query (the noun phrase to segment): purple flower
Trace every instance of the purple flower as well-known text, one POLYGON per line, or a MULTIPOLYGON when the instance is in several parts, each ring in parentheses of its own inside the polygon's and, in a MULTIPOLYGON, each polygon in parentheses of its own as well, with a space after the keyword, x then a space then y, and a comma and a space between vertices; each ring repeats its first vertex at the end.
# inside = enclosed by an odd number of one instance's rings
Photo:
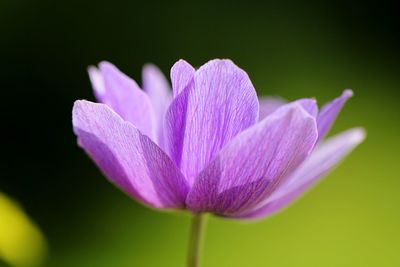
POLYGON ((160 71, 154 65, 146 65, 143 71, 143 90, 131 79, 107 62, 100 63, 99 68, 91 67, 89 72, 96 96, 101 104, 82 100, 75 101, 73 112, 73 126, 79 144, 95 162, 109 180, 135 199, 153 208, 168 209, 187 209, 194 213, 208 212, 227 217, 249 219, 266 217, 285 207, 296 199, 319 180, 364 139, 364 131, 359 128, 351 129, 326 140, 324 139, 345 102, 353 93, 346 89, 342 95, 325 105, 319 110, 314 99, 302 99, 289 103, 281 99, 258 99, 254 88, 247 74, 231 61, 216 59, 208 62, 196 70, 186 61, 180 60, 171 68, 172 95, 168 83, 160 71))

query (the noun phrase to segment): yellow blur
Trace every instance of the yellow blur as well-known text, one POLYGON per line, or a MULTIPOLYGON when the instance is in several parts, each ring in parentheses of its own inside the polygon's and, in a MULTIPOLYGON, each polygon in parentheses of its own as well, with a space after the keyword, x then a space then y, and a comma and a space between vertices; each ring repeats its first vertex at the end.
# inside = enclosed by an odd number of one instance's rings
POLYGON ((18 204, 0 192, 0 260, 14 267, 33 267, 40 266, 43 262, 46 252, 46 243, 43 235, 33 222, 31 221, 18 204))

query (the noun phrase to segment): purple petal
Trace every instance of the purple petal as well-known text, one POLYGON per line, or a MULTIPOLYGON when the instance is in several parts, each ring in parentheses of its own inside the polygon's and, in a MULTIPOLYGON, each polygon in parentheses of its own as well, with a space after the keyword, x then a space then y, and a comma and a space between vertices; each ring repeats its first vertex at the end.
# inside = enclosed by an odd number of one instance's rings
POLYGON ((308 156, 317 140, 317 126, 314 118, 297 103, 293 103, 284 106, 257 124, 241 133, 223 148, 218 156, 200 174, 196 179, 186 201, 188 208, 195 212, 212 212, 222 215, 227 215, 237 213, 249 209, 270 195, 304 159, 308 156))
POLYGON ((155 65, 151 64, 147 64, 143 67, 142 76, 142 83, 143 89, 148 95, 152 103, 157 117, 161 117, 163 116, 171 101, 171 90, 168 82, 162 72, 155 65))
POLYGON ((258 102, 256 93, 246 73, 229 60, 212 60, 201 67, 195 74, 194 78, 189 84, 172 102, 166 115, 166 123, 165 127, 167 151, 191 184, 200 171, 212 160, 224 145, 236 135, 256 122, 258 118, 258 102))
POLYGON ((153 108, 149 98, 145 92, 140 89, 136 82, 121 72, 113 64, 106 62, 101 62, 98 69, 91 67, 89 69, 89 75, 97 98, 99 102, 106 104, 116 112, 125 120, 130 122, 144 134, 148 136, 154 140, 155 134, 155 117, 153 108))
POLYGON ((100 101, 101 98, 105 95, 106 91, 105 85, 104 84, 104 80, 101 72, 100 71, 100 70, 93 66, 91 66, 88 68, 88 72, 89 76, 93 89, 95 95, 98 100, 100 101))
POLYGON ((320 112, 318 116, 317 122, 319 135, 319 141, 323 139, 327 134, 332 126, 338 115, 343 106, 349 98, 353 96, 353 91, 348 89, 343 92, 341 96, 326 104, 322 107, 320 112))
POLYGON ((154 64, 148 64, 144 66, 142 74, 142 83, 143 89, 148 95, 152 103, 154 111, 156 116, 157 134, 157 144, 161 147, 163 147, 163 124, 165 113, 171 101, 171 92, 169 84, 165 77, 162 73, 154 64))
POLYGON ((152 207, 161 208, 183 208, 188 189, 186 182, 183 176, 164 152, 146 136, 140 133, 130 122, 126 122, 108 107, 103 104, 99 104, 86 101, 76 101, 73 110, 73 121, 74 131, 78 138, 78 143, 89 155, 95 162, 109 180, 131 196, 144 203, 152 207))
MULTIPOLYGON (((288 103, 287 101, 281 98, 277 97, 262 97, 259 99, 260 109, 260 113, 259 120, 263 119, 267 116, 271 114, 279 108, 284 105, 288 103)), ((316 100, 315 99, 307 98, 303 98, 305 99, 300 99, 293 102, 297 102, 302 105, 305 110, 310 113, 311 116, 316 117, 318 113, 318 108, 316 104, 316 100)))
POLYGON ((318 114, 318 108, 316 100, 311 98, 305 98, 297 100, 295 102, 299 103, 312 117, 317 118, 318 114))
POLYGON ((316 148, 309 158, 307 158, 282 186, 273 193, 265 202, 261 204, 252 211, 236 216, 248 219, 259 219, 270 215, 278 211, 287 206, 298 198, 313 185, 314 185, 323 177, 357 146, 364 140, 365 136, 364 130, 359 128, 355 128, 342 133, 323 142, 316 148))
POLYGON ((173 92, 173 96, 175 97, 181 93, 189 84, 193 79, 194 78, 195 70, 189 63, 184 60, 180 59, 182 60, 177 61, 171 69, 171 77, 173 92))
POLYGON ((284 105, 287 104, 287 101, 279 97, 260 97, 259 100, 259 106, 260 104, 259 113, 259 120, 261 120, 265 118, 267 116, 271 114, 279 108, 284 105))

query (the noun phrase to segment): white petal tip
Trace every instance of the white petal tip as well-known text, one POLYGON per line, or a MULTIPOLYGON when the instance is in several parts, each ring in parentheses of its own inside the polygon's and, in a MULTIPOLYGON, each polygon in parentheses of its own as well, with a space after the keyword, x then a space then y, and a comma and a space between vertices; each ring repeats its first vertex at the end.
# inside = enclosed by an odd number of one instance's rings
POLYGON ((90 73, 92 73, 98 71, 97 67, 94 65, 90 65, 87 67, 87 71, 90 73))
POLYGON ((342 94, 342 97, 349 98, 353 96, 354 94, 353 90, 349 89, 345 89, 342 94))
POLYGON ((101 95, 105 93, 105 87, 103 77, 100 69, 92 65, 91 65, 87 67, 88 75, 89 73, 89 78, 92 84, 94 90, 97 94, 101 95))
POLYGON ((355 128, 354 130, 353 128, 351 135, 349 137, 350 140, 355 143, 361 143, 366 137, 366 132, 364 128, 355 128))
POLYGON ((75 115, 79 113, 84 107, 89 106, 92 102, 85 100, 76 100, 73 105, 73 115, 75 115))
POLYGON ((108 61, 103 60, 98 64, 98 68, 100 72, 104 74, 105 73, 111 71, 111 72, 115 72, 122 73, 115 65, 108 61))
POLYGON ((179 59, 176 63, 181 63, 188 64, 188 62, 187 61, 183 59, 179 59))
POLYGON ((158 70, 158 68, 155 64, 148 62, 149 63, 145 63, 143 66, 143 71, 154 71, 158 70))

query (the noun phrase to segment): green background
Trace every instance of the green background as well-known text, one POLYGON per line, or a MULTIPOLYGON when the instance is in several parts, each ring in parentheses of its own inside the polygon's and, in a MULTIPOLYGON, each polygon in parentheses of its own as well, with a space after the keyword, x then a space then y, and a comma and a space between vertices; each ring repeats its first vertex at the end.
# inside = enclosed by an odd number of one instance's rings
POLYGON ((142 207, 109 184, 83 152, 77 146, 71 127, 71 110, 74 99, 93 99, 85 67, 107 59, 140 82, 141 66, 148 62, 156 63, 166 74, 175 61, 182 57, 197 67, 212 58, 230 58, 248 73, 260 95, 279 95, 290 100, 302 97, 316 97, 321 104, 341 94, 343 89, 352 88, 356 94, 345 107, 332 132, 336 133, 354 126, 365 126, 368 135, 366 141, 349 156, 327 179, 282 213, 256 223, 248 223, 209 217, 202 266, 309 266, 400 266, 400 227, 399 94, 399 16, 394 2, 300 1, 258 2, 254 1, 181 1, 66 1, 34 0, 28 1, 0 0, 0 67, 2 130, 3 136, 1 162, 0 190, 17 199, 42 229, 49 242, 50 253, 45 266, 68 267, 184 266, 190 219, 188 215, 162 213, 142 207))

